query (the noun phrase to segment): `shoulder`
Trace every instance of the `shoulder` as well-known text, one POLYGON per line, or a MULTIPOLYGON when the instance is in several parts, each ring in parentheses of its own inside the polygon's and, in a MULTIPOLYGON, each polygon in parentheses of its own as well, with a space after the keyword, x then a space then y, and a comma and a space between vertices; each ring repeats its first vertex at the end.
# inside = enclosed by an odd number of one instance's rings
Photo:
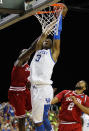
POLYGON ((64 90, 60 92, 59 91, 58 95, 66 95, 67 92, 68 94, 69 90, 64 90))
POLYGON ((35 51, 34 56, 41 51, 42 50, 36 50, 36 53, 35 51))
POLYGON ((70 90, 64 90, 63 92, 65 96, 70 93, 72 93, 72 91, 70 90))
POLYGON ((68 93, 72 91, 70 90, 63 90, 64 93, 68 93))
POLYGON ((65 95, 68 91, 69 90, 64 90, 62 91, 55 96, 60 100, 63 99, 65 95))

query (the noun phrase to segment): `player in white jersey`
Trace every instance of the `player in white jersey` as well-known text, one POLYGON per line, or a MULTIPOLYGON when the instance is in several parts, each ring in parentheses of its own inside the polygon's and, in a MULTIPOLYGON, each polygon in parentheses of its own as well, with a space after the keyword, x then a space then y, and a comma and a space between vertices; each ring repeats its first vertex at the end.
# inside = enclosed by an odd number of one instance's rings
MULTIPOLYGON (((51 85, 52 83, 51 77, 52 77, 53 70, 54 66, 57 61, 58 57, 60 53, 60 36, 62 28, 62 16, 65 16, 68 10, 66 6, 64 4, 63 12, 60 19, 58 19, 59 21, 59 25, 54 25, 57 27, 53 38, 53 42, 52 43, 51 39, 47 39, 48 32, 51 30, 49 29, 42 34, 41 39, 38 40, 36 47, 36 52, 31 62, 30 67, 30 73, 31 91, 32 109, 32 114, 33 120, 36 126, 36 131, 52 131, 52 128, 50 123, 48 119, 48 109, 49 111, 51 101, 53 97, 53 89, 51 85), (57 34, 55 33, 58 32, 57 34)), ((52 26, 51 24, 50 26, 52 26)))
POLYGON ((82 117, 83 121, 83 125, 82 130, 85 131, 89 131, 89 115, 84 113, 83 113, 82 117))
POLYGON ((51 78, 52 73, 54 65, 55 65, 55 62, 52 58, 51 53, 51 49, 46 49, 48 50, 44 49, 41 49, 43 50, 38 50, 35 54, 35 55, 31 63, 31 74, 32 72, 31 77, 31 83, 34 85, 35 84, 39 85, 37 84, 44 85, 48 85, 52 84, 52 80, 50 80, 51 78))

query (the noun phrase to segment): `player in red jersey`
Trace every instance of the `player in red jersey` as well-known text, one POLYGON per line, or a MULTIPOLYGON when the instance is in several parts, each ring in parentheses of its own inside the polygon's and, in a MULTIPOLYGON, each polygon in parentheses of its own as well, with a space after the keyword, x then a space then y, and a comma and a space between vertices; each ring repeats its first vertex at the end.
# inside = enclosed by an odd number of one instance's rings
POLYGON ((17 116, 19 120, 19 131, 25 131, 25 118, 26 110, 29 111, 30 111, 32 107, 31 106, 31 97, 30 92, 28 88, 30 88, 30 83, 29 78, 30 74, 29 65, 27 64, 29 59, 30 59, 31 54, 35 51, 35 46, 37 42, 38 39, 36 39, 35 42, 33 42, 31 46, 30 47, 30 48, 22 50, 22 51, 19 56, 15 63, 14 64, 11 74, 11 83, 10 87, 8 91, 8 99, 10 104, 14 107, 15 111, 16 118, 17 116))
POLYGON ((82 112, 87 113, 85 114, 89 114, 89 97, 83 93, 87 88, 87 83, 84 81, 82 80, 78 82, 75 87, 75 91, 68 90, 64 90, 55 96, 52 101, 51 104, 55 104, 56 103, 61 102, 61 109, 59 115, 60 124, 59 125, 59 130, 57 131, 82 131, 82 127, 81 118, 82 112))
POLYGON ((30 89, 30 80, 29 82, 28 78, 30 74, 29 65, 26 63, 20 65, 18 60, 17 60, 14 65, 11 73, 11 84, 8 92, 8 96, 9 102, 15 109, 15 114, 17 118, 18 116, 19 120, 19 131, 23 131, 21 130, 25 131, 25 114, 26 110, 29 111, 31 110, 31 97, 30 92, 28 88, 28 84, 30 89))

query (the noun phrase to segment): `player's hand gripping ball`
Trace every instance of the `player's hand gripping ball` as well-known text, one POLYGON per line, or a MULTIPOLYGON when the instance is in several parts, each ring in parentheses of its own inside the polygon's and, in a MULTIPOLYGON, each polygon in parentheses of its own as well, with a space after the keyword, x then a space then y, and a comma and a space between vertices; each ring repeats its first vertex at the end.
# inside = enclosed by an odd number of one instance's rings
POLYGON ((62 10, 63 19, 65 17, 68 10, 67 6, 65 4, 61 3, 59 3, 59 4, 53 7, 53 9, 55 13, 54 14, 57 19, 59 15, 62 10))

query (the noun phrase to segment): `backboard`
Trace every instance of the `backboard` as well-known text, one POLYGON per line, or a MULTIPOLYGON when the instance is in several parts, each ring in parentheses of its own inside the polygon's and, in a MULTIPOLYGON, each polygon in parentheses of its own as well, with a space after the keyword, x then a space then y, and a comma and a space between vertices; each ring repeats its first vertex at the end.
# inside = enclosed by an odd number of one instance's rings
POLYGON ((11 13, 13 13, 15 11, 19 11, 20 13, 21 10, 24 11, 24 0, 0 0, 0 14, 11 13))
POLYGON ((52 4, 59 2, 61 0, 0 0, 0 30, 12 25, 12 24, 16 24, 15 23, 27 18, 31 16, 36 14, 36 12, 41 10, 51 5, 52 4))

